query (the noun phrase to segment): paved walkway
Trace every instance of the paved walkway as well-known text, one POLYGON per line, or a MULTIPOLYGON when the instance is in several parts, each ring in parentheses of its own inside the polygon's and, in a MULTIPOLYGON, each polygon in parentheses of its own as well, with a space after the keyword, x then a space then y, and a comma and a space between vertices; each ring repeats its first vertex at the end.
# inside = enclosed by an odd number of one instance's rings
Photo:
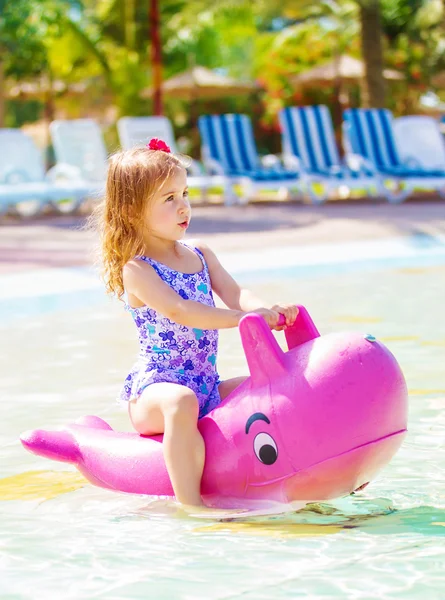
MULTIPOLYGON (((445 235, 445 202, 422 201, 408 202, 397 206, 380 203, 337 202, 318 207, 293 203, 261 203, 227 208, 219 205, 194 207, 192 223, 189 232, 190 237, 200 237, 209 243, 217 251, 235 252, 241 250, 288 245, 331 243, 411 235, 415 234, 428 236, 445 235)), ((6 219, 0 222, 0 273, 13 272, 44 268, 84 265, 93 262, 95 234, 85 229, 85 217, 57 216, 25 221, 6 219)))

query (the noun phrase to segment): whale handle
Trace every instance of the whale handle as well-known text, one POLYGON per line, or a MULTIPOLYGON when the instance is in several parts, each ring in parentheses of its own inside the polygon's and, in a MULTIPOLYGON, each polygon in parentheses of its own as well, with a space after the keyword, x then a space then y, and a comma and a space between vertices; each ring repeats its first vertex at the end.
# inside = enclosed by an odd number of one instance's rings
POLYGON ((239 327, 242 343, 247 361, 252 381, 258 386, 268 384, 271 378, 277 375, 284 375, 286 370, 285 366, 284 353, 278 344, 268 325, 263 317, 255 313, 248 313, 240 320, 239 327))
MULTIPOLYGON (((299 311, 296 319, 293 325, 284 330, 286 340, 289 350, 290 350, 297 346, 321 336, 319 332, 305 307, 301 305, 296 305, 299 311)), ((284 317, 281 315, 283 323, 279 321, 279 325, 284 324, 284 317)))
MULTIPOLYGON (((279 345, 263 317, 255 313, 249 313, 242 318, 239 324, 239 328, 243 346, 252 380, 258 385, 266 384, 272 377, 284 375, 286 371, 285 354, 279 345)), ((297 346, 320 336, 317 329, 305 307, 297 305, 299 312, 294 324, 284 330, 287 343, 289 350, 297 346)), ((285 322, 285 317, 281 315, 277 325, 282 326, 285 322)))

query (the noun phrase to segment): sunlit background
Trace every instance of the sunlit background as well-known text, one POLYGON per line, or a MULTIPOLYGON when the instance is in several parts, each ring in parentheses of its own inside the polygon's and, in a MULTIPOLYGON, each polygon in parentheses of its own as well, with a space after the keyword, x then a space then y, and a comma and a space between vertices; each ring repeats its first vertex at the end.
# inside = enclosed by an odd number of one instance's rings
MULTIPOLYGON (((445 2, 438 0, 245 1, 151 0, 0 0, 0 600, 105 599, 201 600, 358 599, 444 600, 445 594, 445 329, 443 319, 445 292, 445 150, 442 119, 445 112, 445 2), (233 275, 270 304, 281 301, 305 304, 322 334, 350 329, 375 335, 393 351, 405 374, 409 393, 409 432, 405 443, 386 469, 363 492, 327 503, 312 503, 302 510, 226 521, 185 517, 171 500, 117 494, 88 484, 72 466, 28 454, 19 442, 19 433, 32 428, 56 428, 87 414, 98 414, 118 430, 131 431, 126 413, 114 402, 138 351, 134 325, 120 302, 106 298, 94 260, 95 233, 85 229, 86 218, 103 191, 109 153, 160 136, 194 159, 189 174, 194 215, 188 237, 202 236, 233 275), (241 138, 233 140, 228 157, 212 155, 200 117, 245 114, 241 138), (251 150, 253 168, 231 164, 244 143, 251 150), (363 131, 352 131, 347 114, 363 115, 363 131), (284 108, 295 108, 293 126, 281 118, 284 108), (372 113, 344 113, 349 109, 366 109, 372 113)), ((237 329, 222 331, 218 368, 223 379, 247 373, 247 367, 237 329)))

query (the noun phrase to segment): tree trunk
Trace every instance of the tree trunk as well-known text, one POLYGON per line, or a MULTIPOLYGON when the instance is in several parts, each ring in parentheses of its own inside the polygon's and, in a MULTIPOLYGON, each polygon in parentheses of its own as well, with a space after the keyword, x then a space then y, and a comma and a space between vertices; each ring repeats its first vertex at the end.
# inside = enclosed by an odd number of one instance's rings
POLYGON ((361 42, 362 56, 365 66, 365 75, 364 96, 362 99, 362 105, 366 107, 379 108, 385 107, 386 93, 386 88, 383 73, 383 58, 381 12, 380 0, 361 0, 360 5, 361 37, 361 42))
POLYGON ((124 0, 123 6, 124 14, 124 32, 125 44, 128 49, 134 50, 136 46, 136 26, 135 13, 136 9, 135 0, 124 0))
POLYGON ((4 65, 0 59, 0 128, 5 127, 6 111, 6 95, 5 82, 4 69, 4 65))
POLYGON ((340 66, 341 56, 340 52, 335 48, 333 52, 334 58, 334 64, 335 78, 333 84, 334 91, 333 114, 333 122, 336 133, 340 127, 341 128, 343 118, 342 111, 341 101, 342 87, 342 81, 340 71, 340 66))
POLYGON ((55 111, 54 90, 53 75, 49 70, 43 81, 47 80, 47 89, 44 95, 44 108, 43 113, 46 130, 45 141, 45 158, 44 156, 46 170, 52 166, 51 145, 51 140, 49 127, 51 122, 55 120, 55 111))
POLYGON ((151 43, 151 57, 153 77, 153 109, 154 115, 162 115, 163 111, 162 102, 162 91, 161 87, 162 81, 162 58, 160 36, 160 23, 159 0, 150 0, 150 21, 151 43))

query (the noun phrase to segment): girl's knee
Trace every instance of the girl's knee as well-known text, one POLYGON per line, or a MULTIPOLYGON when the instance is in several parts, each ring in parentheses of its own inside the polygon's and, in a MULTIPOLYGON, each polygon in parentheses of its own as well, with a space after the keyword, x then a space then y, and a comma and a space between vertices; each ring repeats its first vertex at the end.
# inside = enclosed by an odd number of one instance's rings
POLYGON ((164 418, 161 410, 155 405, 145 402, 143 398, 139 398, 138 400, 131 400, 128 404, 129 417, 133 426, 137 432, 143 435, 153 435, 163 433, 164 429, 164 418))
POLYGON ((163 412, 166 418, 183 419, 193 418, 197 420, 199 412, 199 403, 196 395, 192 390, 187 390, 175 396, 164 400, 163 405, 163 412))

